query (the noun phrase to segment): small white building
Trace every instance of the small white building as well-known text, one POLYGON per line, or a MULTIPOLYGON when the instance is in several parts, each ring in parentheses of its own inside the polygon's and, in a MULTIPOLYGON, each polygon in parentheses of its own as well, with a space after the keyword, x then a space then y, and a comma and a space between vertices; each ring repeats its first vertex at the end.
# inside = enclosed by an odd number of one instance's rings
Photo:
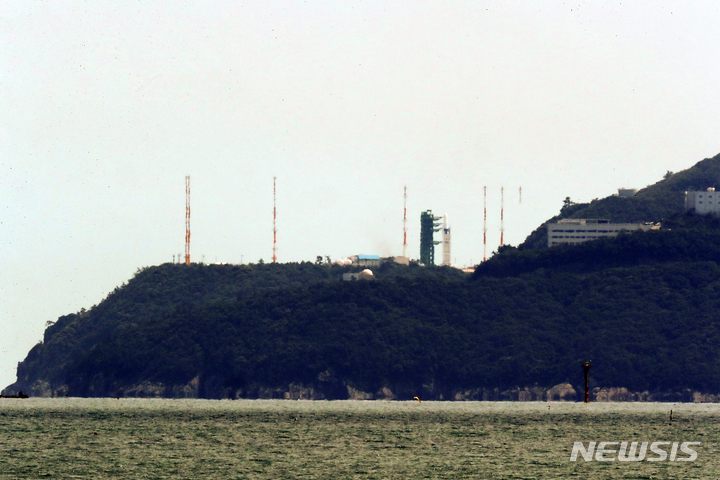
POLYGON ((608 220, 600 219, 563 219, 556 223, 548 224, 548 247, 564 244, 577 244, 603 237, 609 237, 616 236, 622 231, 646 230, 659 229, 659 225, 656 225, 651 222, 641 223, 612 223, 608 220))
POLYGON ((379 267, 381 263, 380 255, 355 255, 349 258, 352 260, 352 265, 356 266, 373 267, 379 267))
POLYGON ((697 214, 720 214, 720 192, 716 192, 714 188, 709 188, 705 191, 689 191, 685 192, 685 210, 688 211, 694 209, 697 214))

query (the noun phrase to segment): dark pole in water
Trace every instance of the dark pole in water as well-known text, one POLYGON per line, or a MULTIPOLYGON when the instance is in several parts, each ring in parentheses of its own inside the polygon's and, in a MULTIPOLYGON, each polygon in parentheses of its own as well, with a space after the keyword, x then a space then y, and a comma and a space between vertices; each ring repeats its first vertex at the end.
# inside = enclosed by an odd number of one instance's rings
POLYGON ((589 371, 591 364, 591 362, 587 361, 582 364, 584 370, 585 384, 585 396, 584 403, 589 403, 589 371))

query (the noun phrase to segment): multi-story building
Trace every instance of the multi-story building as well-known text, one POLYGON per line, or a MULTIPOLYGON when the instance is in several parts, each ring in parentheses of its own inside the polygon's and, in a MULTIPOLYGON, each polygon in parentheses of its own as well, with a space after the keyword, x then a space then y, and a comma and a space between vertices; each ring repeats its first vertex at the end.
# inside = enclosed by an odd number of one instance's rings
POLYGON ((697 214, 706 214, 711 213, 716 214, 720 214, 720 192, 716 192, 714 188, 709 188, 705 191, 689 191, 685 192, 685 207, 686 211, 693 210, 693 208, 697 214))
POLYGON ((650 222, 642 223, 612 223, 608 220, 602 219, 563 219, 556 223, 548 224, 548 247, 563 244, 577 244, 603 237, 609 237, 616 236, 622 231, 645 230, 656 229, 660 227, 650 222))
POLYGON ((352 265, 358 266, 371 267, 379 267, 381 263, 381 259, 379 255, 355 255, 350 258, 352 265))

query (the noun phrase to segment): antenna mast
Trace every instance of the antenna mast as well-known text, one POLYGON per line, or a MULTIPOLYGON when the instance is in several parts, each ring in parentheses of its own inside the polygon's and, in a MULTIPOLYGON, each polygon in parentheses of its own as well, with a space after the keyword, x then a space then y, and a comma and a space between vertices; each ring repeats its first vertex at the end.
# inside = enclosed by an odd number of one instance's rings
POLYGON ((407 189, 404 185, 404 207, 403 230, 403 257, 406 257, 407 239, 407 210, 406 206, 407 200, 407 189))
POLYGON ((501 187, 501 210, 500 237, 500 246, 504 245, 503 237, 504 233, 504 187, 501 187))
POLYGON ((186 209, 185 222, 186 226, 185 241, 185 264, 189 266, 191 262, 190 257, 190 239, 191 235, 190 226, 190 176, 185 176, 186 192, 186 209))
POLYGON ((276 251, 277 249, 276 244, 277 238, 276 233, 277 235, 276 222, 276 177, 273 177, 273 263, 277 263, 276 251))
POLYGON ((487 240, 486 242, 487 224, 487 217, 486 198, 486 194, 487 188, 485 185, 483 188, 483 261, 486 261, 486 248, 487 240))

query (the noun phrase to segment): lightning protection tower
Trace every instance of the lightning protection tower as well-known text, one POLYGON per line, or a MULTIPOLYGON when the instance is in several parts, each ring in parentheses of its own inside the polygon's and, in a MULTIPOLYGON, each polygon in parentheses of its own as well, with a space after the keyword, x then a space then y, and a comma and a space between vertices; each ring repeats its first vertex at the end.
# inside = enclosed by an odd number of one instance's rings
POLYGON ((504 187, 501 187, 501 200, 500 223, 500 246, 504 246, 504 187))
POLYGON ((440 243, 433 238, 435 232, 439 231, 441 217, 437 217, 433 215, 431 210, 429 210, 421 213, 420 259, 420 262, 425 265, 435 265, 434 260, 434 246, 440 243))
POLYGON ((277 263, 277 236, 276 219, 277 215, 276 202, 276 177, 273 177, 273 263, 277 263))
POLYGON ((407 189, 404 185, 404 207, 403 230, 403 257, 406 257, 407 237, 407 205, 406 207, 407 201, 407 189))
POLYGON ((189 266, 191 262, 190 257, 190 235, 191 237, 190 228, 190 176, 185 176, 186 192, 186 210, 185 221, 186 225, 185 242, 185 264, 189 266))

